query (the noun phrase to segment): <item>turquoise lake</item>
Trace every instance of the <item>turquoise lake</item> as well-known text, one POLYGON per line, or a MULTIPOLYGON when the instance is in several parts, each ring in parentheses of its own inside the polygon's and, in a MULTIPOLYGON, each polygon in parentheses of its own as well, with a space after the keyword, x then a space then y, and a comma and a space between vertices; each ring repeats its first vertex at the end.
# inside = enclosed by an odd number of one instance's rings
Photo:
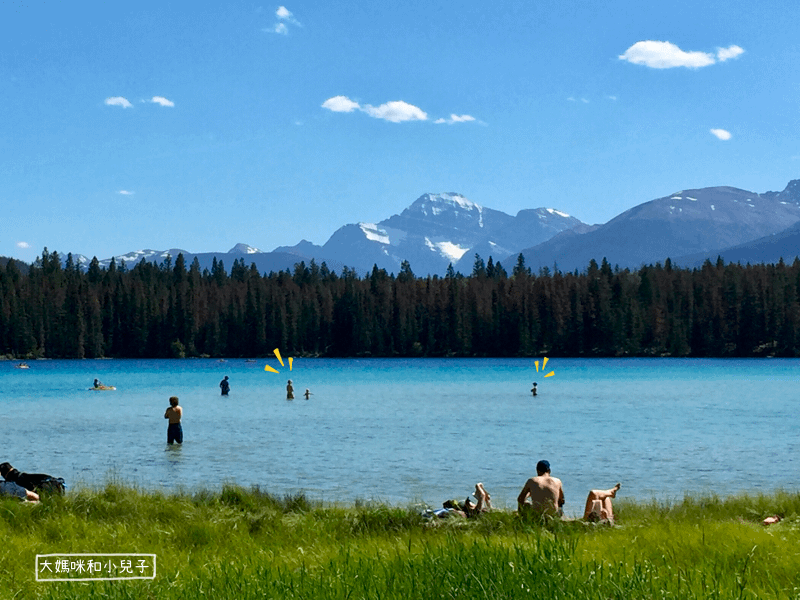
POLYGON ((797 412, 800 405, 800 361, 793 359, 553 359, 537 374, 533 359, 295 359, 291 371, 274 357, 250 362, 240 359, 29 361, 30 369, 17 369, 14 362, 0 362, 0 415, 4 424, 3 460, 23 471, 64 476, 69 486, 101 486, 112 479, 150 489, 218 489, 225 483, 255 485, 279 495, 299 492, 330 503, 375 500, 397 505, 424 502, 438 507, 447 498, 465 498, 481 480, 498 506, 515 507, 517 493, 543 457, 564 484, 567 514, 580 513, 587 490, 622 483, 621 497, 666 500, 682 498, 685 493, 797 490, 799 480, 797 412), (177 395, 184 410, 184 446, 167 447, 164 413, 170 395, 177 395), (230 377, 231 395, 222 398, 218 385, 225 374, 230 377), (96 377, 117 391, 88 391, 96 377), (285 385, 292 378, 296 400, 286 401, 285 385), (539 396, 530 395, 532 381, 538 382, 539 396), (314 393, 308 401, 302 398, 306 387, 314 393), (265 364, 279 370, 278 374, 264 371, 265 364))

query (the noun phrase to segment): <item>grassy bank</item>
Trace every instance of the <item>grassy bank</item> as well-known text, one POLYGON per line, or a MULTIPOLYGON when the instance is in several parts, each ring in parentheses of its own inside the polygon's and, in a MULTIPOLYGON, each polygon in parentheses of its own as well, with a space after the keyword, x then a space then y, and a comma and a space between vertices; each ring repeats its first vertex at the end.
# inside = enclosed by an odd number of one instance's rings
POLYGON ((575 522, 541 523, 522 519, 510 512, 491 513, 474 520, 454 519, 427 521, 416 510, 368 504, 344 507, 318 505, 301 496, 276 497, 261 491, 226 487, 220 492, 148 493, 111 483, 102 490, 78 490, 61 497, 49 497, 37 507, 8 499, 0 502, 0 598, 325 598, 621 598, 800 598, 800 494, 779 492, 761 496, 688 498, 672 504, 616 502, 617 526, 612 528, 575 522), (157 575, 153 580, 79 582, 36 582, 35 555, 56 553, 148 553, 157 555, 157 575), (769 528, 760 524, 763 518, 776 514, 785 518, 769 528))

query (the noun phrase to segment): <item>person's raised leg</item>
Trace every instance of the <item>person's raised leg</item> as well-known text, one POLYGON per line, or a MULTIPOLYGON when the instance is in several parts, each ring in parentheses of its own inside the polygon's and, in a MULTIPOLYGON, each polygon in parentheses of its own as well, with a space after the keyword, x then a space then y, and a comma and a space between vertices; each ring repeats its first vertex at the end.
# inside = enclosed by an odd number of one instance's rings
POLYGON ((617 492, 622 485, 618 482, 614 487, 607 490, 591 490, 588 495, 585 507, 584 520, 591 520, 593 511, 596 516, 598 510, 593 510, 596 501, 600 501, 600 518, 613 520, 613 511, 611 499, 615 497, 617 492))
POLYGON ((478 501, 475 510, 476 513, 491 509, 490 496, 483 486, 480 482, 476 484, 474 495, 478 501))

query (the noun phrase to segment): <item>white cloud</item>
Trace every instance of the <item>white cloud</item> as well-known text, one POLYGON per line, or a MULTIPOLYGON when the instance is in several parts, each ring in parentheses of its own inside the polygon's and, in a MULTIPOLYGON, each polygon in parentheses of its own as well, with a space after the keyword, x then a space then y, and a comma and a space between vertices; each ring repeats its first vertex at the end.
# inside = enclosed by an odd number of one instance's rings
POLYGON ((730 140, 732 136, 731 133, 726 130, 722 129, 710 129, 710 133, 719 139, 725 141, 730 140))
POLYGON ((275 33, 288 36, 289 30, 287 23, 298 27, 302 27, 302 24, 294 17, 293 13, 283 6, 280 6, 275 13, 279 21, 270 28, 263 29, 264 32, 275 33))
POLYGON ((355 102, 344 96, 341 95, 330 98, 324 102, 321 106, 334 112, 344 112, 348 113, 361 108, 359 103, 355 102))
POLYGON ((397 123, 401 122, 419 120, 423 121, 427 119, 427 114, 419 108, 403 101, 391 101, 378 106, 366 105, 361 109, 369 115, 373 117, 397 123))
POLYGON ((653 68, 662 69, 678 67, 699 68, 715 64, 716 60, 714 54, 696 51, 686 52, 670 42, 648 40, 637 42, 625 51, 619 58, 635 64, 643 65, 653 68))
POLYGON ((149 101, 158 104, 164 107, 175 107, 174 102, 171 101, 163 97, 159 96, 155 96, 149 101))
POLYGON ((458 123, 472 122, 476 120, 475 118, 470 115, 461 115, 451 114, 448 119, 440 118, 433 122, 436 124, 449 124, 447 125, 458 123))
POLYGON ((119 189, 118 194, 127 196, 134 195, 135 192, 126 190, 120 190, 119 189))
POLYGON ((288 22, 299 25, 299 22, 296 20, 291 12, 283 6, 280 6, 276 11, 276 15, 279 19, 288 21, 288 22))
POLYGON ((111 106, 120 106, 124 108, 130 108, 133 106, 126 98, 118 96, 119 97, 110 97, 105 100, 105 104, 111 106))
POLYGON ((26 242, 22 241, 16 243, 16 247, 20 248, 21 249, 25 249, 30 248, 30 244, 26 242))
POLYGON ((613 95, 606 95, 606 98, 610 100, 615 101, 618 99, 617 96, 613 95))
MULTIPOLYGON (((333 112, 350 113, 356 111, 361 111, 372 117, 396 123, 411 121, 427 121, 429 118, 427 113, 418 107, 403 101, 392 101, 376 106, 367 104, 363 105, 345 96, 340 95, 328 99, 320 106, 333 112)), ((469 114, 452 114, 447 118, 439 118, 432 122, 436 124, 450 124, 474 122, 482 125, 486 125, 469 114)))
POLYGON ((735 58, 744 53, 744 50, 740 47, 736 45, 732 45, 727 48, 718 48, 717 57, 720 62, 723 62, 732 58, 735 58))

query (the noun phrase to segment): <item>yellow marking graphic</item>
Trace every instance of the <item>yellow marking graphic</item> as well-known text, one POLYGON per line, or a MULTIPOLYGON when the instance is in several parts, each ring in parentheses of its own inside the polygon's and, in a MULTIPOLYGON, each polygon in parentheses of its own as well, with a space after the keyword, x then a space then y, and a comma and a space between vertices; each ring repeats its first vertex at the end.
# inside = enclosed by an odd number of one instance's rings
MULTIPOLYGON (((279 362, 281 366, 285 366, 278 347, 273 351, 279 362)), ((269 365, 266 365, 263 370, 274 373, 279 373, 279 371, 269 365)), ((288 357, 289 369, 292 370, 293 366, 293 357, 288 357)))
MULTIPOLYGON (((544 357, 543 359, 542 366, 542 370, 543 372, 548 361, 548 357, 544 357)), ((539 361, 537 360, 535 362, 534 360, 537 374, 539 371, 539 361)), ((554 371, 551 371, 551 372, 543 376, 545 377, 549 377, 554 375, 554 371)))

